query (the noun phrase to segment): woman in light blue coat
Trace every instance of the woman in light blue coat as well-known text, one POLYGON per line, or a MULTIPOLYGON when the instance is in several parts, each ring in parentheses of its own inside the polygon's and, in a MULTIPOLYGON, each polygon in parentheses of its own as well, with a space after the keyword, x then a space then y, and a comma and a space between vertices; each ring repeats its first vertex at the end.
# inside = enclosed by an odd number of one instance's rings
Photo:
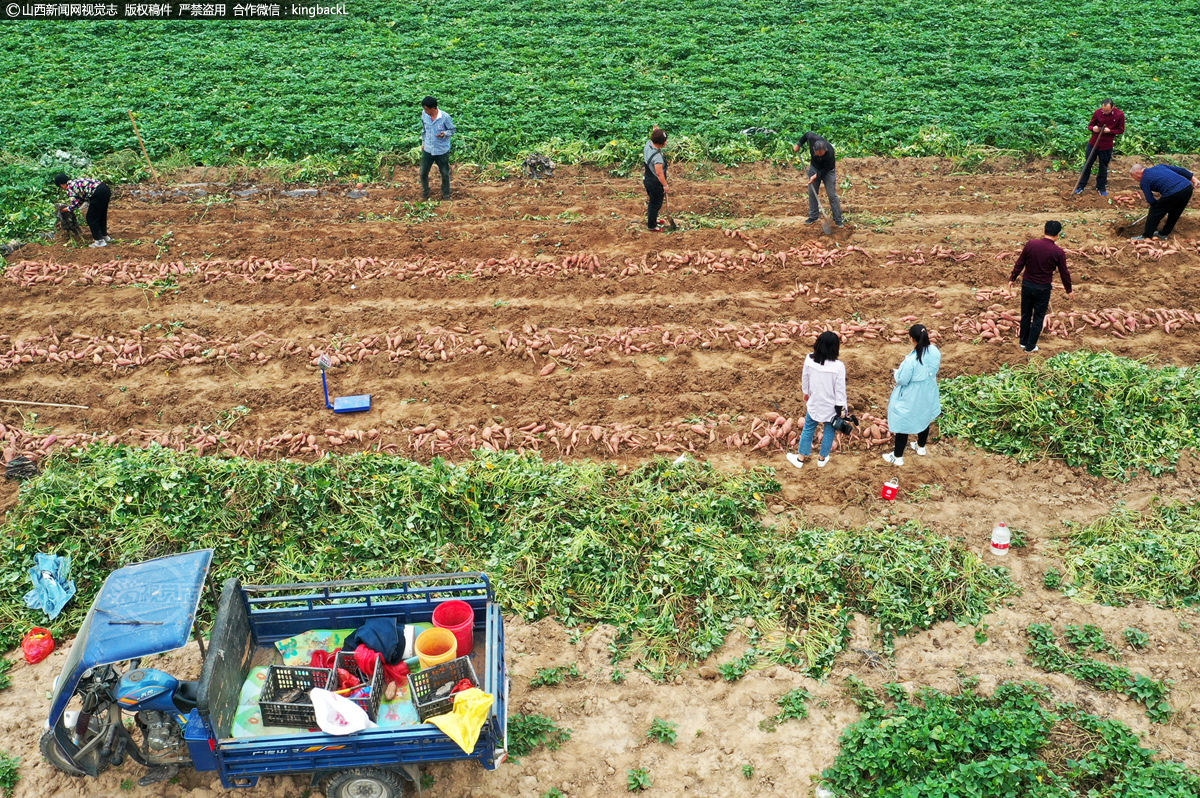
POLYGON ((896 385, 889 400, 888 411, 888 426, 895 436, 894 452, 883 455, 885 461, 901 467, 904 462, 903 456, 911 434, 917 434, 917 440, 912 444, 918 455, 927 455, 926 445, 932 421, 940 415, 941 410, 937 376, 941 362, 941 354, 937 347, 931 344, 926 327, 915 323, 908 332, 915 346, 895 372, 896 385))

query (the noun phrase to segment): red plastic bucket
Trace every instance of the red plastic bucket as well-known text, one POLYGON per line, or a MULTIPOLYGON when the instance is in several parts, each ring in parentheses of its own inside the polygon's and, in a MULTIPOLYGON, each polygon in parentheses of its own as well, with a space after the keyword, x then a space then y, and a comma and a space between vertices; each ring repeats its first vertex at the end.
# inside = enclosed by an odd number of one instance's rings
POLYGON ((472 653, 473 647, 474 612, 472 607, 466 602, 459 600, 449 600, 441 603, 435 607, 432 617, 433 626, 445 629, 453 633, 457 641, 457 656, 468 656, 472 653))
POLYGON ((881 491, 881 498, 888 501, 892 501, 896 499, 898 494, 898 480, 892 479, 883 484, 881 491))

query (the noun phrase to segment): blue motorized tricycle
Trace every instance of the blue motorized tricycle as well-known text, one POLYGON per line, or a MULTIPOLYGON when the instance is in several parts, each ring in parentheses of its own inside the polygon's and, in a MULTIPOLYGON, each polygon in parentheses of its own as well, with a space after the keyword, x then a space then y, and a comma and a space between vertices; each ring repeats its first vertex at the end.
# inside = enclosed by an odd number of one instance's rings
POLYGON ((330 798, 398 798, 408 781, 420 788, 420 764, 474 758, 490 771, 506 759, 508 686, 503 621, 488 578, 479 572, 272 586, 243 586, 234 578, 224 583, 208 643, 199 635, 203 664, 199 681, 180 680, 161 670, 140 667, 142 659, 183 647, 191 636, 212 560, 211 549, 158 558, 115 570, 105 581, 75 639, 56 685, 40 751, 54 766, 71 775, 94 777, 130 758, 149 769, 141 781, 146 784, 172 777, 183 767, 218 772, 224 787, 253 787, 261 777, 304 774, 330 798), (275 643, 317 629, 355 629, 371 618, 394 618, 401 624, 428 623, 438 603, 453 598, 469 603, 474 611, 474 651, 471 657, 480 688, 495 699, 474 749, 469 754, 433 724, 414 722, 339 735, 303 729, 238 737, 234 728, 248 675, 256 665, 275 656, 275 643))

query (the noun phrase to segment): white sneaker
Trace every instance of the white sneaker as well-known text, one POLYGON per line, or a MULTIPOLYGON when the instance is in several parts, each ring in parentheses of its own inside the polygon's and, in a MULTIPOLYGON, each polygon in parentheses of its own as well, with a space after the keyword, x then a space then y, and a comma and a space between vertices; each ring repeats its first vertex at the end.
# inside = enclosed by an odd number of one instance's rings
POLYGON ((800 459, 800 455, 793 453, 788 453, 786 456, 788 461, 797 469, 801 469, 804 465, 804 461, 800 459))
POLYGON ((107 235, 103 238, 106 242, 110 243, 114 240, 113 239, 111 235, 107 235))
POLYGON ((1026 353, 1035 353, 1040 351, 1039 347, 1035 345, 1032 349, 1026 348, 1025 350, 1026 353))
POLYGON ((903 466, 904 462, 903 457, 897 457, 892 453, 883 454, 882 459, 886 462, 898 466, 903 466))
POLYGON ((916 441, 910 442, 910 446, 915 450, 918 455, 923 456, 927 456, 927 451, 926 447, 918 446, 916 441))
POLYGON ((817 464, 818 468, 823 468, 828 464, 830 457, 823 457, 825 458, 818 457, 817 464))
POLYGON ((98 248, 107 246, 107 242, 104 238, 96 241, 89 245, 90 248, 98 248))

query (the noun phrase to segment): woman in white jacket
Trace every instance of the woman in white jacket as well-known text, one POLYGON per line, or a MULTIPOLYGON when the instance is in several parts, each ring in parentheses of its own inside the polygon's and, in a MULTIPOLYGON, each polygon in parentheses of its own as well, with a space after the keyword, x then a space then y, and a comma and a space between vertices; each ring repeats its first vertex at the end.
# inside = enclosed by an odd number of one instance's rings
POLYGON ((817 466, 822 468, 827 464, 835 437, 832 421, 841 413, 846 404, 846 376, 844 364, 838 360, 840 348, 840 337, 835 333, 827 331, 819 335, 814 345, 814 351, 805 358, 802 374, 802 389, 806 403, 806 417, 797 452, 787 454, 787 460, 797 468, 803 468, 804 459, 812 454, 813 439, 818 423, 825 424, 817 466))

